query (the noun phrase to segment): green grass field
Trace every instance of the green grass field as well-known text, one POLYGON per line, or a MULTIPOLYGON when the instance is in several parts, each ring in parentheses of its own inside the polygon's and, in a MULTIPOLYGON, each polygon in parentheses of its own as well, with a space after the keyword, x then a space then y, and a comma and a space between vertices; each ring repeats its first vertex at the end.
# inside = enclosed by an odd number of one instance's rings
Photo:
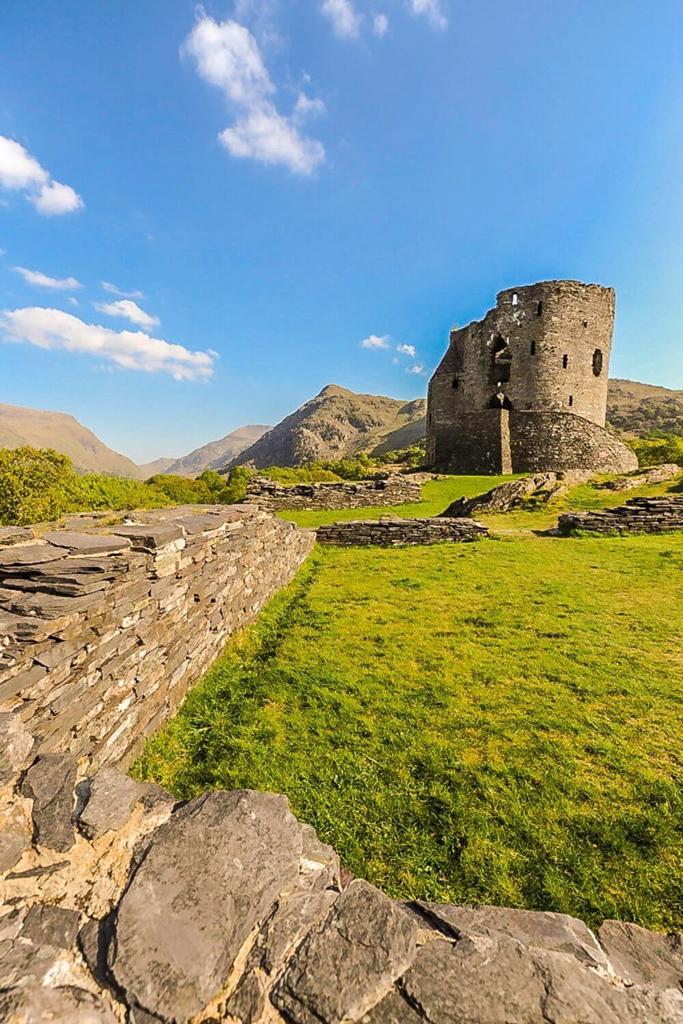
MULTIPOLYGON (((471 544, 395 549, 317 549, 290 587, 273 600, 256 625, 242 634, 189 696, 176 718, 150 742, 135 769, 136 776, 161 782, 182 798, 210 787, 246 787, 286 792, 296 813, 336 847, 347 867, 399 897, 495 903, 573 913, 594 924, 606 917, 625 918, 657 929, 683 926, 683 536, 556 539, 525 533, 471 544)), ((456 478, 429 484, 415 514, 441 510, 463 487, 474 493, 491 482, 456 478)), ((581 487, 564 502, 584 507, 596 497, 581 487)), ((545 511, 524 514, 538 524, 548 516, 545 511)), ((297 513, 299 521, 328 514, 297 513)))

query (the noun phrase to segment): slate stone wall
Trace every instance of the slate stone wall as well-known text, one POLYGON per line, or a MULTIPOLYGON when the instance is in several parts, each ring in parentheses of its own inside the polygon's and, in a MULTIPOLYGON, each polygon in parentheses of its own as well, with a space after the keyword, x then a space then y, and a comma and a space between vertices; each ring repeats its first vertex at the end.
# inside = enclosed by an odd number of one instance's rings
POLYGON ((0 532, 0 711, 18 716, 36 740, 38 753, 69 751, 88 759, 92 767, 129 762, 149 734, 171 715, 190 687, 218 655, 231 634, 254 618, 269 598, 291 578, 314 544, 314 534, 272 517, 255 506, 243 505, 159 510, 135 515, 134 521, 105 528, 97 517, 76 517, 67 529, 46 531, 36 540, 31 530, 10 528, 0 532))
POLYGON ((432 518, 383 518, 379 520, 360 520, 322 525, 317 530, 317 538, 320 543, 337 546, 380 546, 385 547, 473 541, 488 536, 488 528, 468 518, 432 518))
POLYGON ((427 457, 431 465, 458 473, 549 471, 578 468, 604 472, 621 472, 628 450, 606 434, 604 428, 615 297, 612 289, 576 281, 549 281, 499 292, 495 306, 483 319, 451 332, 448 349, 429 384, 427 423, 427 457), (592 443, 588 445, 578 423, 590 423, 592 443), (536 420, 532 430, 532 414, 544 414, 544 420, 536 420))
POLYGON ((683 497, 665 496, 650 498, 634 498, 615 508, 563 514, 558 519, 558 530, 563 533, 569 533, 577 531, 606 534, 619 533, 650 533, 683 532, 683 497))
POLYGON ((254 478, 247 485, 247 501, 257 504, 262 508, 272 511, 283 509, 295 510, 300 509, 338 509, 380 506, 386 507, 409 503, 415 503, 421 501, 421 485, 406 475, 392 474, 385 478, 381 477, 355 482, 340 482, 301 484, 289 486, 279 484, 266 478, 254 478))
MULTIPOLYGON (((45 755, 32 762, 27 751, 28 767, 5 787, 2 810, 11 823, 0 832, 0 1019, 15 1024, 304 1024, 544 1024, 682 1024, 683 936, 656 934, 626 923, 606 920, 594 934, 582 921, 564 914, 392 900, 368 882, 343 874, 337 854, 291 814, 285 797, 250 791, 214 792, 180 804, 158 786, 137 783, 112 768, 82 779, 70 755, 45 755), (12 836, 15 848, 8 857, 7 838, 12 836)), ((23 736, 14 733, 12 746, 18 764, 23 736)))

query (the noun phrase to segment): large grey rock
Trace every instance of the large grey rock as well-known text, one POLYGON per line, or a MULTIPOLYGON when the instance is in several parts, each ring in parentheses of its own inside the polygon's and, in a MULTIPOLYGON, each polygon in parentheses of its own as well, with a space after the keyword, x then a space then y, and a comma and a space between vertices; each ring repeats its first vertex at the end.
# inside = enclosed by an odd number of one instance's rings
POLYGON ((683 988, 683 936, 680 932, 664 933, 654 933, 633 924, 616 921, 605 921, 598 930, 598 937, 617 974, 637 984, 650 984, 657 988, 683 988))
POLYGON ((31 844, 32 840, 32 829, 23 808, 19 802, 8 803, 0 807, 0 875, 14 867, 31 844))
POLYGON ((594 935, 582 921, 565 914, 533 911, 491 906, 458 906, 417 901, 416 905, 426 916, 446 925, 458 936, 488 935, 493 937, 500 935, 517 940, 527 947, 567 953, 588 964, 607 968, 607 958, 594 935))
POLYGON ((33 544, 13 546, 0 549, 0 571, 4 576, 10 568, 21 566, 44 564, 64 558, 65 554, 64 550, 39 542, 33 544))
POLYGON ((67 851, 75 841, 71 818, 73 803, 73 795, 76 776, 76 764, 73 756, 58 754, 47 754, 40 757, 24 776, 21 789, 23 795, 33 799, 32 815, 36 840, 39 844, 58 851, 67 851))
POLYGON ((0 1019, 11 1024, 118 1024, 115 1015, 98 996, 74 987, 46 988, 41 987, 25 988, 0 991, 0 1019))
POLYGON ((138 802, 143 801, 150 804, 154 801, 173 803, 173 798, 160 787, 149 784, 138 784, 131 778, 115 768, 104 768, 91 781, 87 802, 78 815, 78 826, 88 838, 93 839, 109 831, 120 829, 128 820, 138 802))
POLYGON ((129 1001, 162 1019, 184 1021, 204 1007, 224 983, 237 954, 253 928, 265 918, 280 893, 296 885, 302 848, 301 830, 283 797, 246 791, 216 792, 197 799, 173 814, 172 818, 156 832, 119 906, 115 940, 111 950, 110 967, 118 985, 126 991, 129 1001))
POLYGON ((354 880, 340 896, 319 927, 313 930, 302 943, 274 989, 272 1001, 293 1024, 339 1024, 343 1021, 357 1021, 388 992, 396 978, 403 974, 415 955, 418 930, 412 918, 400 907, 367 882, 354 880))
POLYGON ((0 527, 0 546, 8 546, 27 542, 33 539, 33 531, 26 527, 10 526, 0 527))

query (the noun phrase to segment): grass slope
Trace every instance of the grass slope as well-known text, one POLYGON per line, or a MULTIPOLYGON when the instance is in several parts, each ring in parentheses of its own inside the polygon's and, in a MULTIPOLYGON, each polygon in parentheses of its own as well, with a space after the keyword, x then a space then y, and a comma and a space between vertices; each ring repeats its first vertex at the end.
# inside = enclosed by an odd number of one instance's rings
MULTIPOLYGON (((568 912, 594 923, 611 916, 662 929, 683 925, 683 757, 679 741, 683 724, 683 536, 553 539, 526 534, 472 545, 398 549, 318 549, 293 583, 227 651, 187 700, 176 718, 149 743, 135 770, 138 776, 159 781, 184 798, 210 787, 248 787, 287 793, 296 813, 336 846, 347 866, 398 897, 495 903, 568 912)), ((431 484, 425 504, 453 496, 455 488, 477 486, 472 479, 431 484)))

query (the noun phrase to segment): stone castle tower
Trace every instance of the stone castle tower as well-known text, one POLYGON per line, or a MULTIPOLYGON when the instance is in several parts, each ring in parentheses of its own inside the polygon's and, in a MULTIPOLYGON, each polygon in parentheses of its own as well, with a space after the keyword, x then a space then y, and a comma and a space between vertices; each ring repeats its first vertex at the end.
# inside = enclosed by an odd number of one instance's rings
POLYGON ((499 292, 495 306, 483 319, 451 332, 449 347, 429 384, 427 423, 427 454, 430 465, 460 473, 503 473, 588 469, 597 472, 622 472, 638 468, 632 451, 605 430, 608 372, 615 308, 614 289, 573 281, 549 281, 499 292))

